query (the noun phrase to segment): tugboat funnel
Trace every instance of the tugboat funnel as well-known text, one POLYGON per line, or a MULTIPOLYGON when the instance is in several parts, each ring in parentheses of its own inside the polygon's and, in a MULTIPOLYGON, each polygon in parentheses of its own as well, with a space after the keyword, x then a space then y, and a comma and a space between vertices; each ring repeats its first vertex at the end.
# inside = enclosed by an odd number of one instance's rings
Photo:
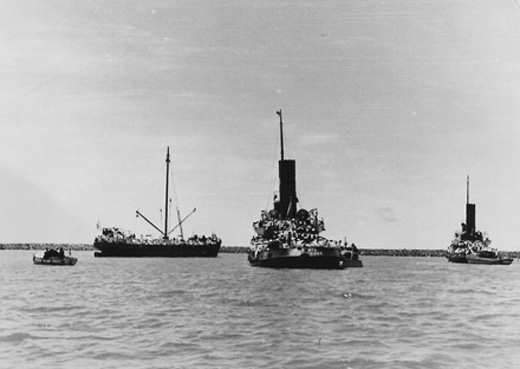
POLYGON ((477 205, 468 203, 467 205, 466 203, 466 221, 467 231, 469 235, 474 235, 476 230, 476 206, 477 205))
POLYGON ((287 218, 293 218, 296 216, 297 202, 296 191, 295 168, 295 160, 279 160, 279 176, 280 186, 279 190, 280 196, 280 201, 275 204, 275 208, 282 219, 287 218))
POLYGON ((469 202, 469 176, 467 176, 467 187, 466 200, 467 198, 466 207, 466 221, 467 233, 472 236, 475 234, 476 228, 476 205, 469 202))

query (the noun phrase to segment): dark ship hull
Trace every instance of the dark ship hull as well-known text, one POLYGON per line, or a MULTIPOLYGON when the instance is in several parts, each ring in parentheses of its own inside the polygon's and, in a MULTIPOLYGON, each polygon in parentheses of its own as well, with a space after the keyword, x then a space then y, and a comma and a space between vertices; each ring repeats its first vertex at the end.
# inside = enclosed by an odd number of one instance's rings
POLYGON ((194 245, 186 243, 172 244, 135 244, 124 242, 94 242, 94 247, 101 251, 94 253, 95 257, 217 257, 221 246, 220 242, 218 243, 202 245, 194 245))
POLYGON ((255 254, 255 252, 249 252, 248 259, 252 266, 266 267, 271 268, 325 269, 344 269, 348 267, 362 267, 362 260, 352 260, 342 255, 338 249, 330 248, 323 248, 314 250, 311 252, 300 250, 293 248, 278 250, 267 250, 261 251, 255 254))
POLYGON ((467 254, 461 253, 448 252, 447 254, 446 252, 446 258, 447 258, 449 262, 456 263, 462 263, 467 264, 468 262, 466 255, 467 254))

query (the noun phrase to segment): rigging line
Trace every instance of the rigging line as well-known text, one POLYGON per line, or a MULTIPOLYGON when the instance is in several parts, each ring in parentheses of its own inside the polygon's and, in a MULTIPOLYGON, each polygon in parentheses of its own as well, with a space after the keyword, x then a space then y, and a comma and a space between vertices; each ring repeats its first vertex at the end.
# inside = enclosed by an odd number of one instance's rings
MULTIPOLYGON (((174 168, 171 169, 169 175, 171 187, 173 194, 175 205, 176 213, 177 217, 177 221, 174 221, 175 225, 173 228, 171 227, 173 215, 169 219, 169 227, 170 231, 167 233, 169 234, 178 227, 180 228, 180 232, 179 237, 184 240, 184 232, 182 226, 183 225, 179 225, 181 215, 180 210, 180 206, 178 193, 176 183, 176 176, 173 174, 174 168)), ((169 202, 171 210, 173 206, 172 204, 172 200, 170 197, 169 202)), ((174 214, 171 211, 170 214, 174 214)))
MULTIPOLYGON (((171 198, 167 199, 169 200, 168 202, 169 214, 172 214, 172 200, 171 198)), ((168 230, 172 229, 171 228, 171 218, 173 217, 169 217, 168 222, 168 230)))
MULTIPOLYGON (((175 181, 175 177, 173 174, 173 168, 172 169, 169 174, 171 186, 173 194, 174 200, 177 209, 178 207, 179 209, 179 203, 176 185, 175 181)), ((169 199, 170 201, 170 206, 171 204, 171 199, 169 199)), ((173 164, 172 166, 173 167, 173 164)))

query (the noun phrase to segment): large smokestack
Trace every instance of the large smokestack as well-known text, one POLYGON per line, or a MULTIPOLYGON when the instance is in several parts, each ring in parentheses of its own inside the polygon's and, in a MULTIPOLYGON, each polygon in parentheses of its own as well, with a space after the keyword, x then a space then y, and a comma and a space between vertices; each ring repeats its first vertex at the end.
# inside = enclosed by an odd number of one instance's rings
POLYGON ((467 203, 466 206, 466 230, 469 235, 474 235, 476 230, 476 206, 475 204, 467 203))
POLYGON ((476 228, 476 208, 475 204, 471 204, 470 202, 469 189, 470 183, 469 178, 469 174, 467 177, 466 205, 466 230, 467 234, 472 236, 475 234, 476 228))
POLYGON ((296 188, 295 169, 295 160, 279 160, 279 178, 280 184, 279 193, 280 197, 279 202, 279 209, 277 209, 281 218, 290 218, 295 217, 297 206, 296 188))

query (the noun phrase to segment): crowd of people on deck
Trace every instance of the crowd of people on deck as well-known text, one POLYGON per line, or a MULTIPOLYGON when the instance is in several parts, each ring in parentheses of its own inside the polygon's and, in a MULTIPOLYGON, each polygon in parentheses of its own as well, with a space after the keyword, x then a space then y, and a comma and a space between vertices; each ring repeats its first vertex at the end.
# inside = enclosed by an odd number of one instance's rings
POLYGON ((95 242, 120 243, 143 245, 163 244, 168 245, 189 245, 193 246, 204 245, 217 244, 221 242, 220 238, 214 234, 208 237, 203 235, 203 236, 194 235, 186 239, 176 238, 160 238, 142 237, 138 238, 134 233, 127 232, 115 227, 113 228, 103 228, 102 234, 97 237, 96 238, 95 242))
POLYGON ((268 211, 262 211, 261 218, 262 219, 252 224, 257 234, 253 239, 262 240, 279 240, 283 243, 297 243, 295 242, 308 243, 318 241, 319 237, 319 233, 325 230, 323 219, 318 219, 316 208, 308 212, 304 209, 300 209, 294 218, 281 219, 275 210, 268 211))
POLYGON ((491 240, 487 236, 480 231, 476 231, 470 232, 467 228, 466 223, 461 223, 461 231, 455 231, 455 237, 452 241, 448 249, 448 252, 457 253, 479 253, 479 252, 487 249, 492 250, 489 246, 491 244, 491 240))
POLYGON ((358 251, 355 244, 348 245, 348 243, 341 240, 329 240, 321 236, 320 233, 325 230, 324 222, 322 218, 318 218, 318 214, 317 209, 310 210, 300 209, 294 218, 281 219, 275 210, 268 211, 262 211, 260 220, 253 223, 256 234, 251 240, 251 246, 254 251, 259 251, 268 247, 288 248, 329 247, 340 248, 346 252, 350 252, 357 257, 358 251))

